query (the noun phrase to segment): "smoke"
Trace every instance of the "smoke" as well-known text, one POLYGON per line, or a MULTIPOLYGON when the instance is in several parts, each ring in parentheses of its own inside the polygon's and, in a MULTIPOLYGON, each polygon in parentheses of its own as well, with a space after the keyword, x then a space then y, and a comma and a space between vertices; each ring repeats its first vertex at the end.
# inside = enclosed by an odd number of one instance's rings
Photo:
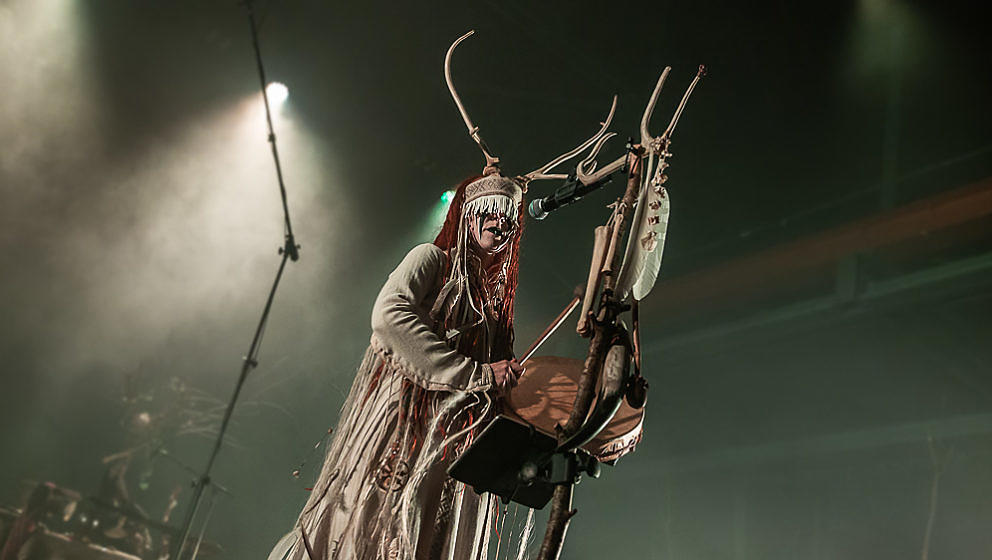
MULTIPOLYGON (((12 1, 0 4, 0 69, 3 73, 3 102, 0 107, 0 133, 4 148, 0 153, 6 188, 13 187, 6 180, 44 179, 43 169, 35 164, 53 150, 58 150, 63 158, 77 159, 89 153, 89 149, 70 149, 83 137, 81 133, 96 116, 92 101, 92 81, 86 71, 88 67, 84 35, 77 23, 76 4, 68 0, 50 0, 46 2, 12 1), (58 131, 56 135, 47 135, 46 131, 58 131)), ((84 148, 93 148, 91 142, 84 148)))
MULTIPOLYGON (((5 359, 0 384, 0 449, 11 450, 0 463, 0 497, 11 500, 20 480, 43 478, 88 492, 102 469, 98 458, 120 449, 123 437, 118 421, 123 377, 132 373, 161 386, 172 376, 185 377, 191 385, 226 399, 277 269, 284 234, 282 209, 259 92, 243 95, 168 127, 144 131, 123 148, 112 140, 118 112, 108 103, 75 2, 53 0, 0 3, 0 81, 5 87, 0 108, 0 263, 0 299, 4 319, 0 324, 0 350, 5 359)), ((306 116, 293 113, 291 104, 274 116, 296 235, 304 247, 301 262, 289 264, 274 306, 259 371, 243 400, 257 399, 260 392, 300 375, 327 376, 326 356, 308 351, 335 335, 334 322, 351 308, 329 301, 328 292, 340 287, 342 268, 326 256, 346 254, 354 214, 329 147, 305 126, 306 116)), ((276 412, 279 402, 265 412, 276 431, 299 412, 276 412)), ((183 459, 198 464, 201 453, 190 452, 183 459)), ((327 398, 326 387, 313 393, 327 398)))
POLYGON ((76 22, 75 4, 67 0, 45 2, 17 1, 0 3, 0 80, 3 84, 3 101, 0 106, 0 173, 3 179, 2 240, 5 246, 19 240, 21 231, 31 231, 31 222, 23 217, 34 214, 38 208, 56 206, 64 187, 58 179, 60 174, 84 161, 100 157, 99 143, 94 141, 94 124, 99 121, 99 110, 94 106, 93 81, 87 71, 89 67, 83 34, 76 22))
POLYGON ((53 0, 45 2, 17 1, 0 4, 0 83, 4 84, 0 115, 0 197, 0 258, 3 266, 0 287, 5 319, 0 329, 8 364, 4 382, 12 396, 30 384, 13 373, 28 370, 28 364, 18 362, 18 357, 39 360, 35 351, 45 338, 53 339, 46 326, 64 326, 66 318, 58 313, 75 294, 70 287, 52 281, 64 269, 65 251, 58 250, 76 229, 70 217, 79 201, 78 192, 93 178, 84 169, 103 160, 99 133, 101 116, 89 60, 86 36, 78 22, 77 6, 74 2, 53 0))
MULTIPOLYGON (((260 301, 273 275, 283 235, 281 206, 257 95, 225 111, 184 125, 175 136, 144 147, 124 165, 103 166, 96 177, 83 177, 82 183, 66 178, 59 182, 23 181, 22 215, 15 219, 36 232, 44 245, 29 268, 45 267, 42 277, 57 305, 36 318, 36 326, 59 334, 52 339, 60 359, 57 364, 127 366, 124 362, 147 353, 155 342, 171 331, 216 323, 217 316, 228 317, 244 296, 260 301), (63 208, 53 213, 47 208, 29 208, 23 201, 46 189, 62 195, 63 208)), ((286 177, 298 179, 290 201, 298 224, 306 224, 317 208, 315 186, 329 183, 318 163, 291 157, 284 161, 287 169, 314 170, 286 177)), ((48 153, 22 157, 13 173, 23 176, 44 172, 48 153)), ((329 223, 343 225, 347 219, 346 204, 320 210, 329 223)), ((295 145, 293 134, 285 134, 286 144, 295 145)), ((24 229, 16 227, 9 234, 16 235, 24 229)))

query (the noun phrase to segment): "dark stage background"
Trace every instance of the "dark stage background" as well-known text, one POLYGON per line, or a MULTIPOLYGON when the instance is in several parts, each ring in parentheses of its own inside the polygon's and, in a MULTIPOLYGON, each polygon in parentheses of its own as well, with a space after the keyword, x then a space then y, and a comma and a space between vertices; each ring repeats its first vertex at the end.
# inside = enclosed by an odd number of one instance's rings
MULTIPOLYGON (((483 166, 445 89, 441 66, 447 45, 469 28, 478 31, 455 56, 454 76, 470 113, 511 174, 526 172, 592 134, 615 92, 621 96, 614 131, 635 136, 640 113, 663 66, 674 66, 653 127, 660 130, 700 62, 709 67, 675 133, 669 186, 673 209, 661 281, 644 306, 645 368, 652 387, 643 443, 615 469, 579 486, 564 558, 825 559, 985 558, 992 554, 992 243, 987 194, 992 173, 991 44, 984 20, 962 6, 878 0, 835 3, 548 3, 526 2, 398 3, 258 2, 266 72, 290 89, 275 121, 302 258, 285 272, 256 370, 248 382, 214 475, 234 496, 220 499, 207 535, 233 558, 262 558, 299 512, 321 455, 312 448, 333 423, 368 339, 370 305, 385 276, 411 246, 432 237, 441 193, 483 166), (969 220, 916 226, 899 239, 875 243, 877 232, 853 226, 970 186, 969 220), (832 253, 807 239, 852 226, 868 239, 832 253), (759 262, 745 275, 732 265, 789 243, 801 243, 791 256, 759 262), (797 273, 797 256, 823 258, 797 273)), ((134 498, 154 516, 160 515, 169 492, 192 478, 176 461, 201 469, 278 262, 283 227, 246 18, 236 2, 73 2, 69 0, 0 1, 0 357, 0 502, 16 504, 26 481, 48 480, 91 494, 103 476, 102 458, 158 437, 169 455, 136 459, 129 474, 134 498)), ((619 193, 619 184, 526 229, 518 307, 519 353, 586 278, 592 227, 606 219, 604 205, 619 193)), ((548 352, 581 357, 584 346, 567 328, 548 345, 548 352)), ((530 194, 549 193, 556 185, 537 183, 530 194)))

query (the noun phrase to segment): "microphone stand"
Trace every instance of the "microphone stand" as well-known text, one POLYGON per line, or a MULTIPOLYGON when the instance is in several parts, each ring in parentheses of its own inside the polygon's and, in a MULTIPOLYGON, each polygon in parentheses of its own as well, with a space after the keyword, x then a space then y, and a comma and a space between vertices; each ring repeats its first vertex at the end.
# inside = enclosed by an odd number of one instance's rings
MULTIPOLYGON (((195 481, 192 501, 187 511, 178 539, 174 545, 174 554, 171 560, 180 560, 186 549, 189 536, 206 488, 217 485, 211 481, 210 473, 221 448, 236 403, 248 375, 258 364, 257 359, 262 339, 275 295, 288 260, 298 261, 300 246, 296 244, 292 229, 287 200, 287 196, 278 153, 268 97, 266 90, 266 79, 259 45, 257 25, 251 0, 245 0, 244 4, 247 14, 265 108, 269 142, 275 166, 284 214, 285 234, 284 244, 279 250, 281 260, 273 283, 265 303, 260 320, 256 328, 247 354, 243 359, 241 371, 230 400, 224 414, 219 432, 202 474, 195 481)), ((195 559, 199 549, 199 542, 205 530, 209 517, 204 522, 190 560, 195 559)))

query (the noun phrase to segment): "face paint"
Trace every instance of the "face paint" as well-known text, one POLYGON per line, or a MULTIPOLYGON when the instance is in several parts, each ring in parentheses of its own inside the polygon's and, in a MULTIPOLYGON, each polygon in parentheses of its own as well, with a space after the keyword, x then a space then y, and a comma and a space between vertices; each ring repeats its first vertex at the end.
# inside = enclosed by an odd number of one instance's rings
POLYGON ((515 225, 509 218, 497 213, 482 213, 468 217, 473 240, 476 246, 486 252, 492 254, 497 253, 504 249, 511 238, 515 229, 515 225))

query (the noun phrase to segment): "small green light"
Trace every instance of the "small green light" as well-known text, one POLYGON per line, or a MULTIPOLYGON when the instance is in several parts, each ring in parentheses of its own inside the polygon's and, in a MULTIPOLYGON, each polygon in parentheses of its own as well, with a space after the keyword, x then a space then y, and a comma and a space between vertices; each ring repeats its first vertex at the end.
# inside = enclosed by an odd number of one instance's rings
POLYGON ((449 190, 442 193, 441 198, 441 202, 445 204, 449 204, 452 200, 454 196, 455 192, 453 190, 449 190))

